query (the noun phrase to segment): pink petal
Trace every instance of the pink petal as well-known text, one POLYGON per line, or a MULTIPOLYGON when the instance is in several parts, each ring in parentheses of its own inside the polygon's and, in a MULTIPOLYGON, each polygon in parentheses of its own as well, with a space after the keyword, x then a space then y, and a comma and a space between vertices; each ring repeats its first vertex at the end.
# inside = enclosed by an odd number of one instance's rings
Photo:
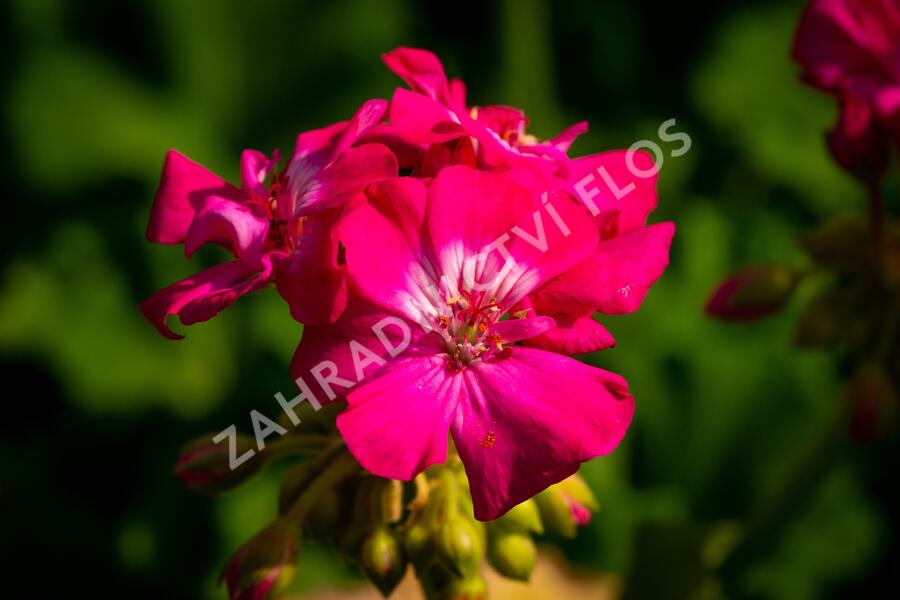
POLYGON ((674 223, 663 223, 642 228, 610 240, 601 242, 591 256, 538 289, 531 297, 535 303, 569 314, 580 314, 586 306, 608 314, 620 314, 632 312, 640 306, 649 288, 663 272, 668 264, 669 249, 674 232, 674 223))
POLYGON ((422 95, 398 87, 391 101, 390 112, 390 120, 395 130, 400 137, 410 143, 417 144, 431 144, 445 142, 467 134, 460 124, 457 116, 450 110, 441 104, 422 95))
POLYGON ((276 282, 278 291, 288 302, 292 316, 299 322, 310 325, 331 323, 342 313, 347 303, 347 288, 344 270, 338 263, 339 239, 337 224, 341 211, 333 210, 323 212, 308 218, 298 244, 291 255, 277 272, 276 282))
POLYGON ((142 303, 140 312, 166 337, 172 339, 180 339, 185 336, 173 332, 166 322, 170 315, 178 314, 183 324, 188 325, 207 320, 229 306, 241 295, 260 288, 267 284, 272 274, 272 262, 282 257, 274 253, 262 257, 262 270, 255 269, 240 261, 234 261, 214 266, 186 279, 164 288, 142 303))
POLYGON ((237 200, 240 196, 239 191, 233 186, 177 151, 170 150, 166 156, 159 187, 156 194, 150 216, 146 237, 151 241, 164 244, 175 244, 183 242, 193 217, 207 196, 214 195, 237 200))
POLYGON ((260 199, 267 199, 268 191, 264 184, 267 177, 277 164, 279 160, 277 150, 271 159, 263 153, 255 150, 244 150, 241 155, 241 173, 242 189, 250 195, 260 199))
POLYGON ((367 144, 347 150, 331 164, 308 180, 307 185, 295 188, 294 215, 302 215, 339 206, 347 202, 351 196, 361 193, 364 187, 372 182, 397 176, 398 168, 397 159, 388 148, 380 144, 367 144))
MULTIPOLYGON (((575 317, 555 314, 553 317, 556 327, 538 336, 525 340, 525 345, 553 352, 570 355, 581 354, 603 350, 615 346, 615 340, 608 330, 599 323, 589 316, 575 317)), ((541 310, 537 312, 544 314, 541 310)))
POLYGON ((409 481, 428 467, 446 461, 449 425, 457 406, 462 379, 451 374, 448 370, 445 358, 440 356, 410 357, 405 355, 397 359, 378 377, 367 381, 353 390, 347 397, 348 407, 337 419, 337 425, 349 450, 365 469, 377 476, 409 481))
POLYGON ((249 207, 243 204, 217 196, 207 196, 195 215, 185 236, 185 254, 189 257, 202 245, 209 242, 221 244, 232 251, 236 256, 250 265, 258 265, 269 226, 268 220, 259 218, 253 214, 249 207))
POLYGON ((641 176, 652 168, 653 160, 646 152, 638 151, 632 154, 631 160, 635 169, 633 173, 629 165, 628 151, 617 150, 588 156, 569 161, 569 181, 573 188, 575 197, 591 209, 600 219, 607 211, 618 211, 618 231, 622 234, 645 224, 648 214, 657 207, 656 181, 656 174, 648 177, 641 176))
POLYGON ((443 168, 430 187, 426 220, 440 272, 462 283, 467 262, 481 254, 475 276, 479 283, 490 284, 492 294, 500 301, 512 304, 537 285, 564 271, 588 256, 597 243, 597 231, 587 212, 566 194, 549 193, 545 204, 527 189, 516 184, 501 174, 479 171, 463 166, 443 168), (507 260, 500 248, 501 244, 513 260, 507 260), (559 217, 559 223, 552 217, 549 206, 559 217))
POLYGON ((509 343, 528 339, 539 335, 555 327, 555 321, 551 318, 544 316, 537 317, 516 318, 500 321, 494 324, 489 328, 488 333, 499 335, 503 343, 509 343))
POLYGON ((463 372, 465 396, 461 400, 451 431, 469 479, 476 518, 487 521, 498 517, 514 506, 574 473, 582 462, 611 452, 622 440, 633 416, 634 403, 621 377, 563 356, 525 347, 515 347, 509 357, 491 361, 475 361, 463 372))
POLYGON ((567 153, 575 139, 588 131, 588 121, 582 121, 571 126, 556 136, 550 139, 548 143, 567 153))
POLYGON ((433 334, 428 335, 421 328, 354 295, 350 295, 345 310, 335 322, 326 326, 309 325, 304 327, 302 338, 294 354, 291 364, 292 378, 302 377, 321 405, 333 400, 343 400, 348 392, 361 381, 375 378, 387 364, 391 369, 394 357, 406 358, 437 355, 442 349, 441 340, 433 334), (346 381, 349 385, 329 384, 330 390, 325 388, 315 374, 325 378, 334 377, 346 381))
POLYGON ((433 100, 446 104, 449 100, 448 85, 447 78, 440 60, 432 53, 426 50, 407 47, 401 47, 383 55, 382 59, 388 68, 401 78, 413 91, 427 96, 433 100))
POLYGON ((399 311, 416 322, 421 318, 414 300, 435 292, 437 277, 424 254, 421 238, 427 191, 423 183, 417 179, 405 177, 374 183, 367 188, 366 195, 369 201, 353 208, 341 224, 341 238, 346 247, 347 266, 354 283, 362 295, 391 312, 399 311))

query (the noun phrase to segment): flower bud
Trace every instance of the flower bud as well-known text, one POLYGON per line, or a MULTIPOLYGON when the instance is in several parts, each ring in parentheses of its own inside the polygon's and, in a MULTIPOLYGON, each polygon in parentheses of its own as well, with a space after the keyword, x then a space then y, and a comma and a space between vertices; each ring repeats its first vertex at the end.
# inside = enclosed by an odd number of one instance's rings
POLYGON ((487 588, 483 577, 477 572, 467 577, 456 577, 439 570, 432 569, 423 573, 419 573, 420 581, 426 598, 430 600, 487 600, 487 588))
POLYGON ((599 505, 586 483, 576 474, 567 479, 550 487, 534 498, 538 506, 543 524, 549 529, 566 537, 574 537, 577 532, 577 528, 588 524, 592 517, 592 513, 599 510, 599 505))
POLYGON ((292 580, 295 574, 298 551, 298 543, 296 533, 292 527, 281 521, 275 521, 247 542, 235 553, 221 577, 227 584, 230 600, 252 600, 269 598, 283 590, 292 580))
POLYGON ((722 320, 739 321, 753 320, 770 315, 780 309, 790 297, 798 280, 798 273, 789 266, 774 264, 746 267, 733 274, 718 286, 707 303, 706 310, 708 315, 722 320))
POLYGON ((400 543, 396 536, 388 527, 380 526, 371 532, 363 542, 361 549, 360 566, 369 579, 386 598, 391 593, 404 576, 407 566, 407 560, 400 543))
POLYGON ((528 581, 535 565, 537 557, 537 550, 534 542, 528 534, 507 529, 502 526, 497 526, 492 524, 489 528, 489 537, 487 555, 490 563, 496 571, 505 577, 522 581, 528 581))
MULTIPOLYGON (((247 480, 258 471, 262 463, 258 454, 254 454, 234 469, 231 469, 229 444, 225 441, 218 443, 213 442, 213 435, 206 435, 195 439, 184 446, 174 468, 175 475, 190 489, 205 494, 214 495, 232 489, 247 480)), ((236 441, 236 457, 242 457, 249 450, 255 451, 255 440, 250 436, 238 434, 234 437, 236 441)))
POLYGON ((538 507, 533 499, 530 499, 517 505, 493 522, 509 530, 521 532, 530 532, 538 534, 543 533, 543 527, 538 507))
POLYGON ((479 566, 484 555, 483 535, 475 521, 458 517, 447 519, 440 528, 436 537, 437 553, 441 562, 451 571, 465 577, 477 572, 479 566))

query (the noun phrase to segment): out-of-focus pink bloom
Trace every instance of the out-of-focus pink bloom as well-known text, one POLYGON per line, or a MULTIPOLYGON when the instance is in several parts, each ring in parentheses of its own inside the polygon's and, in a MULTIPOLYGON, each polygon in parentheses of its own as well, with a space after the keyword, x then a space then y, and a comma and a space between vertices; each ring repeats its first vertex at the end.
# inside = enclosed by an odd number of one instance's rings
POLYGON ((812 85, 836 96, 840 103, 840 117, 835 127, 829 134, 829 146, 837 162, 845 168, 864 177, 881 174, 885 165, 885 147, 887 139, 900 140, 900 6, 893 0, 813 0, 802 17, 795 38, 792 54, 802 67, 802 78, 812 85))
POLYGON ((294 317, 301 322, 329 322, 338 317, 346 302, 346 287, 342 268, 338 263, 338 220, 349 200, 371 181, 397 175, 397 164, 393 154, 381 144, 353 145, 384 118, 388 103, 375 99, 364 104, 351 120, 299 135, 293 156, 284 172, 277 172, 278 154, 270 158, 256 150, 245 150, 241 157, 241 187, 235 187, 174 150, 168 153, 147 229, 148 240, 164 244, 183 244, 188 257, 207 242, 222 245, 234 255, 236 260, 215 266, 165 288, 143 303, 140 309, 164 336, 174 339, 182 338, 168 327, 167 318, 176 313, 185 326, 211 318, 242 295, 262 287, 277 278, 278 289, 289 303, 294 317))
MULTIPOLYGON (((407 143, 430 147, 432 152, 444 146, 454 149, 458 144, 472 145, 473 157, 477 157, 478 166, 490 169, 504 167, 541 157, 548 167, 565 172, 567 159, 566 154, 574 138, 588 130, 586 121, 576 124, 554 138, 543 142, 526 133, 527 121, 523 112, 517 109, 503 106, 466 107, 464 83, 457 79, 448 80, 441 63, 433 53, 421 49, 401 47, 384 55, 383 59, 388 67, 407 83, 410 89, 397 88, 391 102, 390 119, 394 134, 407 143)), ((426 163, 422 175, 431 176, 445 164, 426 163)))
POLYGON ((349 407, 337 418, 339 428, 351 452, 364 467, 378 476, 408 480, 429 466, 446 460, 448 429, 469 475, 476 518, 489 520, 575 472, 582 461, 611 452, 624 436, 633 414, 633 402, 623 378, 552 352, 516 344, 554 328, 551 317, 520 317, 510 312, 532 291, 584 261, 598 246, 597 228, 586 210, 567 194, 552 193, 546 202, 503 175, 457 166, 442 169, 428 186, 420 179, 399 178, 370 185, 366 192, 369 203, 358 205, 343 223, 349 276, 359 295, 333 325, 306 328, 292 365, 294 377, 315 376, 331 399, 346 398, 349 407), (385 345, 386 320, 407 324, 406 348, 392 353, 396 339, 385 345), (378 260, 357 260, 378 247, 378 260))

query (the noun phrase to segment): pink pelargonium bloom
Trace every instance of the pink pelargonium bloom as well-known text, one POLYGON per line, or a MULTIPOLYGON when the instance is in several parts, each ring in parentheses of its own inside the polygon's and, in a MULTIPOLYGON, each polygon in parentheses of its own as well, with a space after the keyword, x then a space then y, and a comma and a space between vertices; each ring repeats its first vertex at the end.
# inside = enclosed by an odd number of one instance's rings
POLYGON ((623 378, 558 354, 518 344, 554 327, 553 318, 516 315, 510 312, 531 291, 583 261, 598 245, 597 229, 587 211, 567 194, 553 193, 544 201, 503 175, 454 165, 443 169, 429 185, 416 178, 399 178, 372 184, 366 189, 368 203, 358 205, 344 222, 349 277, 356 292, 343 315, 332 325, 307 327, 292 363, 292 374, 304 380, 314 377, 330 399, 346 399, 348 406, 336 422, 351 452, 365 468, 378 476, 406 480, 447 457, 448 431, 468 472, 476 518, 487 521, 574 473, 582 462, 610 452, 622 441, 635 409, 623 378))
POLYGON ((829 135, 829 146, 837 162, 847 169, 866 177, 882 173, 885 165, 885 141, 891 137, 900 141, 900 7, 895 0, 813 0, 801 18, 791 52, 803 69, 802 78, 812 85, 837 96, 842 107, 838 122, 829 135))
POLYGON ((421 175, 431 175, 447 163, 438 161, 442 152, 455 152, 457 146, 471 147, 471 156, 477 160, 477 166, 490 169, 504 167, 539 157, 545 159, 538 162, 565 174, 568 150, 575 138, 587 131, 587 122, 579 122, 549 141, 541 141, 526 132, 527 121, 522 110, 504 106, 466 107, 465 86, 460 79, 448 80, 441 63, 435 55, 427 50, 402 47, 383 55, 385 64, 409 86, 410 90, 398 88, 391 101, 390 124, 395 134, 406 143, 420 144, 425 152, 425 171, 421 175))
POLYGON ((290 304, 292 315, 300 322, 329 322, 337 318, 346 303, 346 285, 342 268, 337 261, 339 219, 347 203, 371 181, 397 175, 397 163, 392 153, 381 144, 365 144, 354 147, 361 137, 385 117, 387 102, 375 99, 364 104, 351 120, 299 135, 294 153, 284 172, 277 172, 278 154, 270 158, 255 150, 245 150, 241 157, 241 186, 237 188, 176 151, 168 152, 147 229, 148 240, 164 244, 183 244, 188 258, 203 244, 214 243, 224 246, 235 256, 235 260, 215 266, 161 290, 142 304, 141 311, 164 336, 174 339, 184 337, 170 330, 166 318, 177 313, 185 326, 211 318, 244 294, 265 286, 276 278, 279 291, 290 304))

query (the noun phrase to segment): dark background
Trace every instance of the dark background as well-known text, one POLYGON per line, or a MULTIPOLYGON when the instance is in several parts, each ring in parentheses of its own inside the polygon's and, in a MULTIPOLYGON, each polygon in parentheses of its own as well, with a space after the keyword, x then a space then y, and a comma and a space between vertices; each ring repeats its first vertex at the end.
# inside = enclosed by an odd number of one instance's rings
MULTIPOLYGON (((547 138, 574 121, 589 119, 592 130, 574 145, 573 155, 629 146, 672 117, 694 140, 690 153, 663 163, 657 221, 673 219, 678 227, 669 270, 637 314, 605 319, 619 347, 588 358, 628 378, 638 406, 633 429, 621 450, 582 469, 605 508, 565 551, 573 564, 648 581, 680 569, 680 544, 712 526, 726 532, 777 487, 797 455, 834 412, 842 389, 840 363, 829 354, 798 352, 791 343, 798 304, 770 321, 738 328, 705 319, 701 307, 716 281, 739 265, 771 259, 804 262, 793 240, 801 230, 832 214, 863 211, 864 193, 829 161, 821 138, 836 114, 832 100, 799 84, 787 54, 801 2, 519 2, 211 1, 80 2, 13 0, 2 7, 3 216, 0 330, 4 412, 0 419, 0 564, 4 592, 132 598, 220 598, 213 582, 225 557, 274 515, 278 480, 273 471, 220 500, 198 497, 183 489, 170 471, 181 442, 232 423, 247 430, 249 409, 276 413, 272 393, 293 389, 286 367, 300 332, 275 293, 257 293, 176 343, 162 339, 137 313, 142 298, 220 258, 212 252, 185 262, 179 248, 151 246, 142 236, 165 150, 173 146, 234 182, 241 148, 290 151, 296 133, 346 118, 368 97, 388 98, 399 82, 380 62, 380 54, 401 44, 425 47, 439 53, 450 75, 465 78, 471 104, 509 103, 527 110, 531 132, 547 138)), ((896 453, 869 446, 851 448, 826 468, 790 519, 770 536, 759 559, 725 583, 735 596, 800 599, 871 595, 898 573, 896 453)), ((298 592, 357 577, 329 551, 313 547, 302 553, 298 592)))

